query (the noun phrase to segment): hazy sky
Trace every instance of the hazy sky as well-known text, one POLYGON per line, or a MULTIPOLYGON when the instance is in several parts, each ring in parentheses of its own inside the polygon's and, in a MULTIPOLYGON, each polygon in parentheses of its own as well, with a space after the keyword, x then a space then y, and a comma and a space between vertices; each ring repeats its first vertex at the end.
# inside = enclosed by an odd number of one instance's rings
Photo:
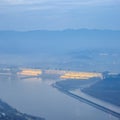
POLYGON ((66 29, 78 29, 82 28, 97 29, 109 29, 120 30, 120 0, 0 0, 0 30, 24 30, 45 29, 53 30, 66 29))

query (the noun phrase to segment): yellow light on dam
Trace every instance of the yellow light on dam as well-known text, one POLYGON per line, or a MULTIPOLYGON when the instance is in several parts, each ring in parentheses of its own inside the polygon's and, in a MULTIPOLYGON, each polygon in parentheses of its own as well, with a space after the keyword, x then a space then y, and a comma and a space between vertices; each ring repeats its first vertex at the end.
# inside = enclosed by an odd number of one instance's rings
POLYGON ((22 69, 22 71, 18 73, 19 75, 32 76, 37 76, 42 74, 42 70, 36 69, 22 69))
POLYGON ((102 74, 100 73, 86 72, 68 72, 63 75, 59 77, 62 79, 87 79, 91 78, 96 77, 102 78, 102 74))

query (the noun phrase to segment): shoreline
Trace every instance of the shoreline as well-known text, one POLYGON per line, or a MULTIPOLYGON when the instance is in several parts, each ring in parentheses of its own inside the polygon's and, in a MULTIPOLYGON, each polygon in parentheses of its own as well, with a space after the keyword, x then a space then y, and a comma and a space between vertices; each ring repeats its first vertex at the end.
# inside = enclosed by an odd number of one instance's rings
MULTIPOLYGON (((114 109, 107 107, 109 106, 104 106, 101 104, 98 103, 100 102, 95 102, 94 100, 86 99, 88 98, 81 95, 75 94, 74 92, 70 92, 60 87, 55 84, 52 84, 52 88, 53 87, 57 89, 61 92, 71 97, 72 97, 77 100, 85 103, 92 106, 105 112, 114 116, 118 118, 120 118, 120 111, 119 110, 120 108, 116 110, 112 110, 114 109)), ((95 98, 91 97, 92 98, 94 99, 95 98)))

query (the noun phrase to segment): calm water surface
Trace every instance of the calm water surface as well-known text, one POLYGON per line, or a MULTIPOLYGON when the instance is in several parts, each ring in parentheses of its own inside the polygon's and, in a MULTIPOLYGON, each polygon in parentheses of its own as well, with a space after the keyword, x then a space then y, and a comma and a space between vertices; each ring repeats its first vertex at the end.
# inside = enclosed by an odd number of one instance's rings
POLYGON ((24 112, 30 114, 37 116, 45 117, 46 119, 47 120, 119 120, 119 119, 104 112, 86 104, 76 100, 76 99, 70 97, 60 92, 56 89, 52 87, 45 82, 41 80, 25 80, 13 81, 3 80, 5 81, 0 81, 0 98, 4 101, 5 101, 11 105, 15 108, 24 113, 24 112))

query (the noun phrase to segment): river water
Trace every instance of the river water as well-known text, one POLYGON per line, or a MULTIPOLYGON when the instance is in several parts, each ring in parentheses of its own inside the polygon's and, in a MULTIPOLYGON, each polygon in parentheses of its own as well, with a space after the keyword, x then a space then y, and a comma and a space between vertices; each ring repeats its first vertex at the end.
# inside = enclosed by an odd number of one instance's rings
POLYGON ((0 98, 21 112, 29 114, 46 118, 46 120, 119 120, 119 119, 111 115, 93 107, 89 105, 79 101, 73 98, 62 93, 56 89, 52 87, 46 82, 43 82, 45 81, 38 79, 40 80, 18 80, 14 81, 8 80, 0 81, 0 98))

